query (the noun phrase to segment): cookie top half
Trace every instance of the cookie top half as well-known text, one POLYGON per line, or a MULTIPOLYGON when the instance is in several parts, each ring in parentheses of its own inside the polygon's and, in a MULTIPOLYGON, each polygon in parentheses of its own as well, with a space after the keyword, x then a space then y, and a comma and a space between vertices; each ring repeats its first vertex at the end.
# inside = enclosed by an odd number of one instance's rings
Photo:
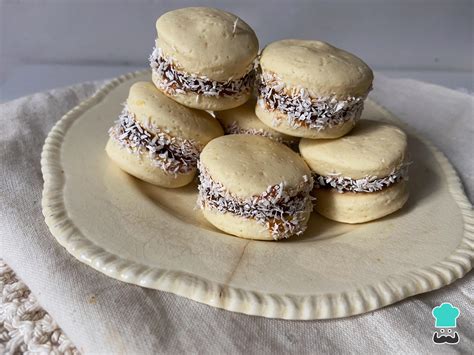
POLYGON ((367 94, 371 87, 373 79, 373 73, 367 64, 353 54, 337 48, 325 42, 307 40, 287 39, 271 43, 263 50, 260 60, 262 71, 276 74, 288 87, 302 87, 308 90, 315 97, 334 95, 343 98, 350 96, 363 96, 367 94))
POLYGON ((336 174, 353 179, 358 179, 366 177, 384 177, 389 175, 400 167, 407 160, 407 136, 401 129, 389 124, 371 120, 361 120, 349 134, 339 139, 321 140, 301 139, 299 147, 302 156, 313 171, 320 175, 325 176, 336 174))
POLYGON ((196 110, 183 106, 169 98, 158 90, 152 82, 136 82, 131 86, 127 100, 127 106, 130 113, 132 113, 137 121, 146 127, 150 127, 150 132, 153 133, 153 127, 162 130, 166 130, 173 136, 195 141, 203 146, 212 139, 223 134, 222 128, 217 120, 205 111, 196 110))
POLYGON ((158 37, 156 45, 163 50, 165 56, 169 56, 175 60, 180 69, 189 73, 205 76, 213 80, 224 81, 232 78, 236 79, 247 73, 257 55, 259 46, 256 34, 249 25, 235 15, 218 9, 203 7, 189 7, 168 12, 161 16, 156 23, 158 37))
POLYGON ((266 191, 268 187, 284 183, 287 191, 298 189, 305 184, 310 175, 310 170, 302 158, 288 147, 264 137, 251 135, 228 135, 214 139, 205 147, 200 156, 201 163, 213 179, 221 184, 234 196, 244 199, 259 195, 266 191))

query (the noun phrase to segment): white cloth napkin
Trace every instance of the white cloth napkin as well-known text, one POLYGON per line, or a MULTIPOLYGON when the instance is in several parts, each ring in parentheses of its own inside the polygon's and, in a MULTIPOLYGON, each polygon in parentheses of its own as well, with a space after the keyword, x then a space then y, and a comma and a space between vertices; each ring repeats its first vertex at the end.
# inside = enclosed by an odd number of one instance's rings
MULTIPOLYGON (((474 335, 473 311, 474 285, 473 272, 441 290, 417 296, 377 311, 344 319, 319 321, 294 321, 274 320, 239 314, 217 309, 168 293, 142 288, 111 279, 74 259, 51 236, 43 220, 40 203, 43 182, 40 170, 40 154, 45 137, 56 121, 67 111, 92 94, 102 84, 89 83, 37 94, 3 104, 0 110, 1 131, 0 138, 0 230, 1 244, 0 255, 16 272, 31 289, 41 304, 52 316, 81 351, 87 353, 180 353, 184 352, 215 353, 430 353, 472 352, 474 335), (450 302, 461 310, 456 331, 460 334, 460 343, 456 345, 435 345, 432 341, 434 321, 430 310, 443 302, 450 302)), ((436 145, 446 154, 459 172, 471 200, 474 192, 473 97, 448 89, 411 80, 395 80, 378 76, 371 96, 436 145)))

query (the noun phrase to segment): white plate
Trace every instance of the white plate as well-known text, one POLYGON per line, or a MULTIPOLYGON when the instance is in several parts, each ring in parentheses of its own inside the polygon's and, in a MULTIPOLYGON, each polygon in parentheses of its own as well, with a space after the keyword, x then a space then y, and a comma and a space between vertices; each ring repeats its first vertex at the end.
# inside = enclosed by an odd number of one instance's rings
MULTIPOLYGON (((196 184, 176 190, 159 188, 140 181, 119 170, 107 157, 104 151, 108 129, 118 115, 132 83, 139 80, 149 80, 149 71, 126 75, 114 80, 97 94, 71 111, 58 122, 48 136, 42 153, 42 169, 45 182, 42 203, 45 220, 56 239, 76 258, 109 276, 127 282, 174 293, 213 306, 233 311, 274 318, 297 319, 314 319, 343 317, 374 310, 413 295, 437 289, 463 276, 472 267, 474 238, 474 217, 471 205, 463 193, 460 181, 446 158, 429 143, 409 133, 411 160, 410 200, 402 210, 378 221, 357 225, 335 223, 314 214, 304 235, 281 242, 248 241, 221 233, 205 221, 195 206, 196 184)), ((397 120, 381 107, 368 100, 363 117, 391 121, 397 120)))

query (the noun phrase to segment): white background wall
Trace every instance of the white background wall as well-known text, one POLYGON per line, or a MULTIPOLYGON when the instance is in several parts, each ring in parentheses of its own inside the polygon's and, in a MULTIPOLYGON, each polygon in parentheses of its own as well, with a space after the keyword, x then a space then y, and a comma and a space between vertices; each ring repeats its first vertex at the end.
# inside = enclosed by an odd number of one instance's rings
POLYGON ((315 1, 265 0, 179 1, 129 0, 0 0, 0 81, 3 97, 25 93, 32 90, 45 89, 51 85, 102 78, 127 69, 146 66, 155 35, 154 21, 163 13, 175 8, 198 5, 213 6, 233 12, 250 24, 255 30, 262 46, 269 42, 283 38, 321 39, 359 55, 377 70, 407 72, 449 72, 472 83, 473 59, 473 0, 320 0, 315 1), (85 68, 78 77, 71 74, 75 69, 70 66, 85 68))

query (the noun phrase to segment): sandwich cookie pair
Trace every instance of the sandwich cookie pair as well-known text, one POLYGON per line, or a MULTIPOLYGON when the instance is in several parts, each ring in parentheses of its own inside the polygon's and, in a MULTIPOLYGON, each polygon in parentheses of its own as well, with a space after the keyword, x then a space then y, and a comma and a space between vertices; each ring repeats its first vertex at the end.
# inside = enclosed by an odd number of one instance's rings
POLYGON ((252 98, 243 105, 232 109, 221 111, 215 111, 214 114, 220 122, 224 130, 225 134, 241 134, 258 135, 263 136, 292 147, 296 147, 300 137, 293 137, 277 131, 261 122, 255 114, 255 109, 256 99, 252 98))
POLYGON ((202 151, 199 163, 200 178, 198 203, 206 219, 219 229, 233 235, 249 239, 270 240, 277 240, 304 233, 312 209, 312 198, 309 194, 313 187, 310 170, 301 157, 286 146, 264 137, 252 135, 228 135, 212 140, 202 151))
POLYGON ((203 110, 226 110, 241 105, 250 98, 252 91, 255 77, 254 64, 259 48, 257 37, 249 25, 233 14, 213 8, 196 7, 175 10, 164 14, 156 21, 157 37, 154 51, 149 58, 152 70, 152 80, 159 89, 174 100, 186 106, 203 110))
POLYGON ((300 153, 312 170, 315 187, 314 193, 317 199, 316 206, 317 212, 328 218, 339 222, 350 223, 361 223, 377 219, 387 215, 401 208, 408 199, 408 191, 406 181, 408 177, 407 144, 406 134, 398 128, 385 123, 368 120, 361 120, 355 128, 347 135, 339 139, 327 140, 320 140, 302 139, 299 145, 300 153))
POLYGON ((126 104, 114 126, 110 128, 106 151, 109 157, 124 171, 142 180, 159 186, 172 188, 184 186, 193 180, 196 172, 198 158, 201 151, 206 144, 214 138, 223 135, 223 131, 217 120, 205 111, 194 110, 183 106, 170 99, 163 94, 150 82, 137 82, 131 86, 126 104))
POLYGON ((276 130, 289 135, 314 139, 342 137, 352 129, 359 118, 363 109, 363 103, 372 86, 373 74, 370 68, 359 58, 347 52, 320 41, 296 40, 281 40, 268 45, 262 52, 260 60, 260 71, 258 83, 259 101, 256 107, 256 114, 263 122, 276 130))

